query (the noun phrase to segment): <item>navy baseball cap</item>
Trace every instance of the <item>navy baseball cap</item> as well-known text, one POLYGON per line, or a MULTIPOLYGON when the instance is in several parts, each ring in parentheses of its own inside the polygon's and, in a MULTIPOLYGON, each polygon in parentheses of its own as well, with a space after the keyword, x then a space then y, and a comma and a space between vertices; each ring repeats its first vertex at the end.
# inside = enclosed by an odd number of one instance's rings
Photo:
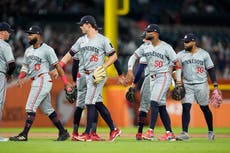
POLYGON ((158 25, 154 24, 151 24, 149 25, 145 28, 146 33, 147 32, 156 32, 160 34, 160 29, 158 25))
POLYGON ((83 16, 80 21, 81 22, 76 23, 80 25, 87 24, 87 23, 93 25, 91 26, 97 27, 97 25, 96 21, 94 17, 90 15, 85 15, 87 16, 83 16))
POLYGON ((191 42, 192 41, 196 41, 197 39, 196 35, 192 33, 189 33, 185 35, 183 39, 184 42, 187 43, 191 42))
POLYGON ((42 29, 38 26, 34 25, 36 26, 32 26, 29 28, 30 29, 26 31, 26 33, 33 34, 40 34, 40 36, 43 32, 42 29))
POLYGON ((11 27, 8 23, 4 22, 1 22, 0 25, 0 31, 6 31, 10 33, 14 32, 13 28, 12 30, 11 27))

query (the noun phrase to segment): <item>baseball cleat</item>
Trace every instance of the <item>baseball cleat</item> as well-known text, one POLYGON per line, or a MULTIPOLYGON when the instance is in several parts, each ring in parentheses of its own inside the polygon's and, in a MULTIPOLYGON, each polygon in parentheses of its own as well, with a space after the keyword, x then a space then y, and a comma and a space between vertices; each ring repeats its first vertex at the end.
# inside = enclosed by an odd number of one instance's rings
POLYGON ((70 136, 67 130, 63 130, 65 131, 59 132, 59 135, 57 139, 55 140, 58 141, 63 141, 67 140, 70 136))
POLYGON ((176 141, 176 139, 175 135, 171 132, 167 132, 165 135, 159 138, 160 141, 176 141))
POLYGON ((189 136, 188 133, 183 131, 181 134, 182 135, 177 136, 176 139, 178 141, 185 141, 189 140, 189 136))
POLYGON ((105 141, 105 139, 101 138, 97 133, 93 132, 91 132, 90 136, 93 142, 94 141, 105 141))
POLYGON ((116 137, 120 136, 121 132, 121 130, 117 128, 114 129, 114 130, 110 132, 110 136, 109 141, 113 142, 116 138, 116 137))
POLYGON ((208 140, 212 141, 213 140, 215 139, 215 135, 213 131, 209 131, 208 134, 208 140))
POLYGON ((83 134, 78 136, 77 139, 79 141, 92 141, 92 140, 89 134, 85 133, 83 133, 83 134))
POLYGON ((26 135, 22 133, 18 134, 20 135, 14 136, 9 138, 10 141, 27 141, 28 140, 26 135))
POLYGON ((140 141, 141 139, 142 141, 142 133, 137 133, 136 136, 136 140, 140 141))
POLYGON ((143 134, 143 139, 146 140, 153 141, 154 137, 153 130, 152 129, 148 129, 148 130, 144 136, 143 134))
POLYGON ((71 140, 73 141, 77 141, 78 133, 77 132, 73 132, 71 136, 71 140))

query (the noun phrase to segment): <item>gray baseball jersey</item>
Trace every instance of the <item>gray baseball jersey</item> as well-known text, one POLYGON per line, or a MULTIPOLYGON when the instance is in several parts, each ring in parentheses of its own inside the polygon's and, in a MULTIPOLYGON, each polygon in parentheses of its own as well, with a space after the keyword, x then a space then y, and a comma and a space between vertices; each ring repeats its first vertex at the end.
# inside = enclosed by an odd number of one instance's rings
POLYGON ((87 89, 86 93, 85 102, 87 104, 94 104, 97 102, 101 102, 102 100, 102 90, 106 79, 97 85, 93 84, 92 80, 93 70, 99 66, 103 65, 104 63, 104 57, 115 51, 108 39, 102 35, 98 33, 94 38, 90 39, 87 38, 87 34, 79 38, 75 44, 73 45, 71 49, 75 54, 73 58, 77 59, 81 59, 80 60, 81 67, 79 67, 80 76, 85 76, 86 83, 87 89), (85 75, 85 70, 89 71, 91 73, 86 75, 85 75))
POLYGON ((102 35, 98 33, 95 37, 89 40, 87 37, 87 35, 85 35, 79 38, 76 43, 72 46, 71 50, 76 53, 74 58, 78 58, 83 61, 84 65, 84 69, 91 71, 92 71, 99 66, 103 65, 104 63, 104 59, 105 55, 109 55, 110 53, 114 52, 114 48, 112 46, 110 42, 107 38, 102 35))
POLYGON ((150 97, 151 101, 155 101, 161 104, 165 105, 166 101, 167 91, 171 83, 171 76, 169 72, 170 67, 171 63, 173 63, 177 60, 177 56, 175 52, 171 46, 162 40, 159 45, 155 46, 152 45, 152 43, 149 43, 141 45, 134 53, 131 57, 128 64, 129 69, 132 69, 136 59, 141 57, 145 57, 147 62, 149 72, 151 77, 150 80, 150 87, 151 95, 150 97))
POLYGON ((5 75, 8 69, 8 63, 14 62, 15 60, 14 56, 13 55, 12 50, 9 44, 3 40, 1 38, 0 41, 0 72, 4 73, 5 75))
MULTIPOLYGON (((161 42, 159 45, 155 46, 152 45, 152 43, 147 43, 143 44, 134 52, 134 56, 136 56, 136 58, 144 57, 146 58, 149 71, 150 75, 153 75, 159 73, 165 72, 169 72, 170 62, 174 62, 177 58, 177 56, 175 52, 171 46, 165 42, 163 41, 161 41, 161 42)), ((128 64, 129 69, 133 67, 133 62, 129 62, 129 66, 128 64)))
POLYGON ((4 106, 6 90, 6 73, 8 69, 8 64, 15 61, 12 51, 12 50, 9 44, 8 43, 1 39, 0 40, 0 83, 1 81, 0 86, 0 121, 2 117, 2 111, 4 106))
POLYGON ((51 104, 50 89, 51 91, 52 85, 52 81, 50 76, 48 72, 49 72, 50 68, 51 67, 57 63, 58 63, 58 59, 54 51, 51 47, 44 43, 40 46, 41 47, 35 49, 32 45, 30 47, 26 49, 24 57, 24 64, 27 65, 28 69, 28 76, 32 78, 33 78, 33 80, 27 102, 26 107, 26 112, 36 112, 38 105, 46 115, 50 115, 54 110, 51 104))
POLYGON ((200 48, 199 48, 197 52, 193 54, 192 54, 188 51, 184 50, 178 53, 178 58, 182 66, 182 72, 184 80, 183 80, 186 91, 186 93, 185 98, 181 100, 184 103, 192 103, 196 101, 201 105, 208 105, 209 93, 209 88, 207 80, 207 70, 213 67, 214 67, 214 65, 208 52, 200 48))

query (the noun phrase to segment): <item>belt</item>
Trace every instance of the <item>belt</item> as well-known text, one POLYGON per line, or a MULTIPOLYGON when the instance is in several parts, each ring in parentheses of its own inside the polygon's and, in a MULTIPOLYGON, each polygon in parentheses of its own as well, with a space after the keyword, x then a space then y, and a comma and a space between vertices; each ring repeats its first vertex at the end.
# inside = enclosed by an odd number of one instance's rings
POLYGON ((156 74, 154 74, 149 76, 152 78, 155 78, 156 76, 156 74))
POLYGON ((165 74, 167 72, 163 72, 159 73, 150 75, 151 78, 155 78, 157 75, 158 74, 165 74))
POLYGON ((35 80, 35 79, 40 77, 44 75, 44 73, 42 73, 37 76, 31 78, 31 80, 35 80))
POLYGON ((90 74, 90 70, 88 70, 84 69, 84 73, 88 75, 90 74))

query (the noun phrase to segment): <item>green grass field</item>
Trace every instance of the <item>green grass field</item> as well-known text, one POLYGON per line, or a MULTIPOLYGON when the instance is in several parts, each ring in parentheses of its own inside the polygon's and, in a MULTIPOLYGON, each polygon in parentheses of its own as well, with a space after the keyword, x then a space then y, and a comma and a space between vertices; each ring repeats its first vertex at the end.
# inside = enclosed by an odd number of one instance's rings
MULTIPOLYGON (((216 139, 213 141, 208 141, 206 128, 190 128, 190 133, 191 139, 185 142, 179 141, 170 142, 154 141, 136 141, 135 138, 136 128, 121 128, 123 134, 113 142, 73 142, 69 140, 62 142, 58 142, 52 141, 56 138, 57 130, 53 128, 32 128, 30 132, 29 140, 26 142, 0 142, 0 153, 39 153, 43 152, 48 153, 109 153, 164 153, 191 153, 195 152, 202 153, 230 153, 230 128, 215 128, 216 139)), ((12 136, 20 132, 22 128, 0 128, 0 136, 12 136)), ((98 128, 97 132, 104 138, 108 138, 109 128, 98 128)), ((155 131, 156 135, 160 135, 164 133, 163 128, 157 127, 155 131)), ((175 134, 179 134, 181 130, 176 128, 174 130, 175 134)), ((68 128, 68 131, 71 131, 71 128, 68 128)), ((80 131, 84 131, 81 128, 80 131)))

